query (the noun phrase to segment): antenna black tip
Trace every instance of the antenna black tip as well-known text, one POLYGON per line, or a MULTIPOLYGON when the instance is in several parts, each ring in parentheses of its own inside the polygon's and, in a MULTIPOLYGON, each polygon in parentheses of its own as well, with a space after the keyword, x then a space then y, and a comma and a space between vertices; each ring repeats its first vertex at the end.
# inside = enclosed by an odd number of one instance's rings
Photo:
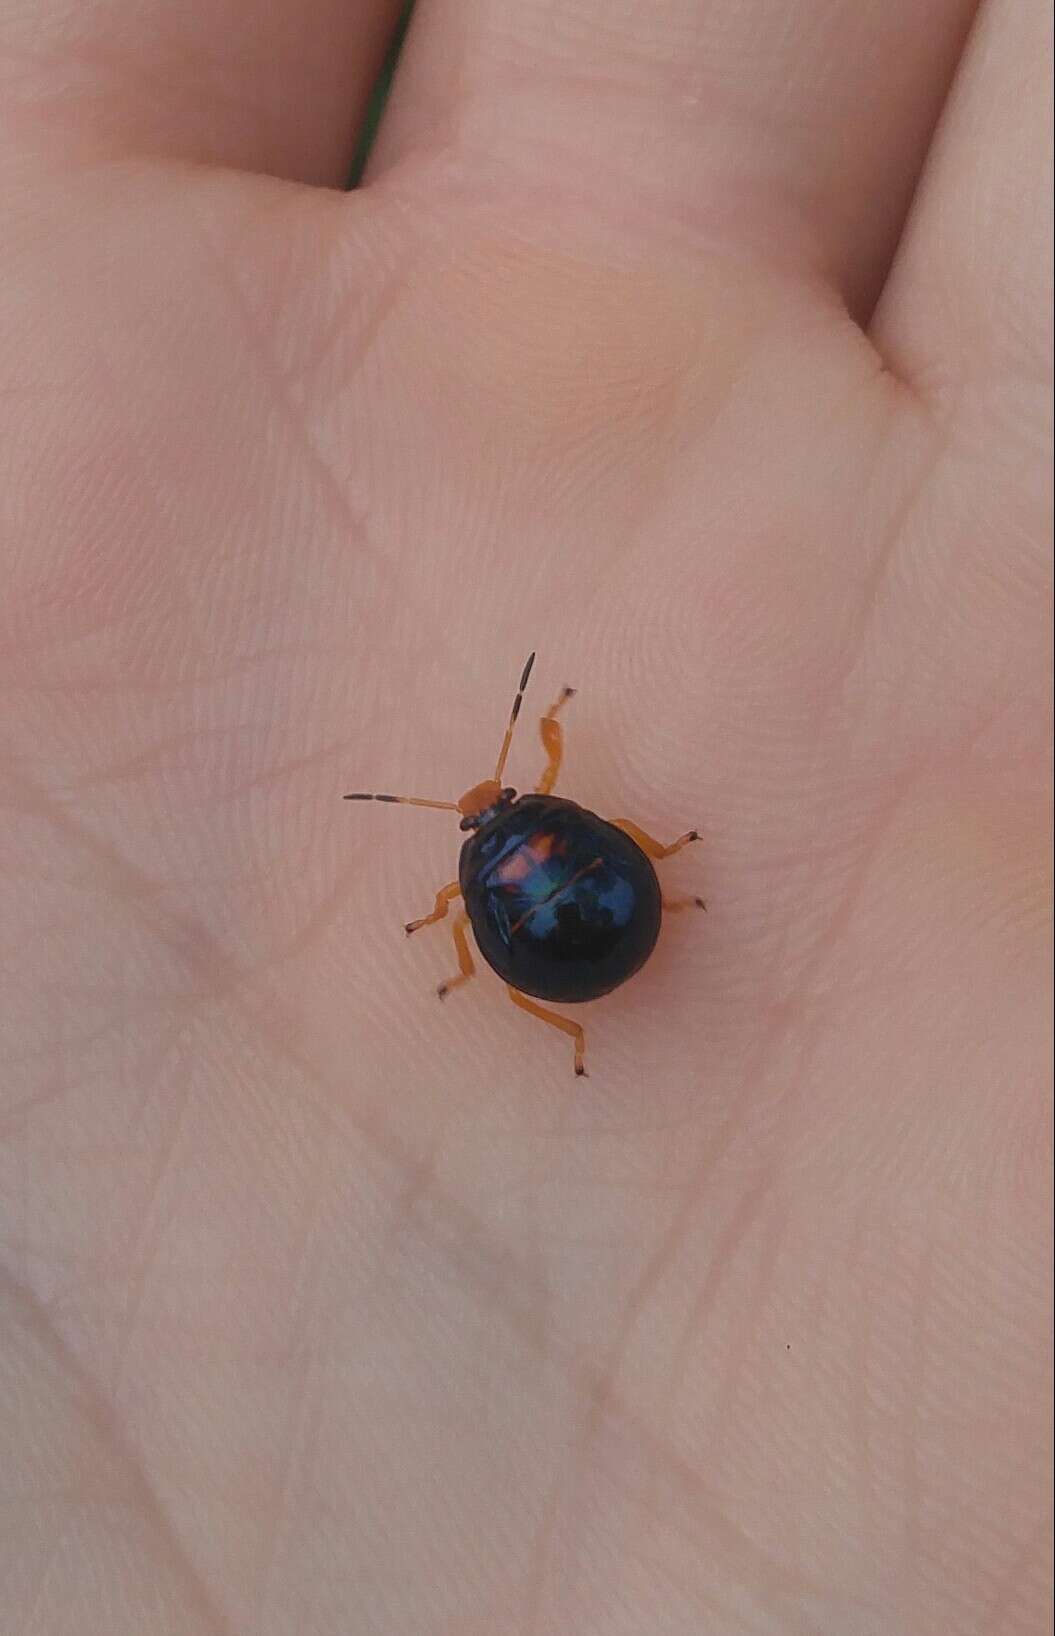
POLYGON ((527 660, 522 673, 519 684, 519 691, 523 691, 526 686, 529 677, 536 657, 535 652, 532 652, 527 660))

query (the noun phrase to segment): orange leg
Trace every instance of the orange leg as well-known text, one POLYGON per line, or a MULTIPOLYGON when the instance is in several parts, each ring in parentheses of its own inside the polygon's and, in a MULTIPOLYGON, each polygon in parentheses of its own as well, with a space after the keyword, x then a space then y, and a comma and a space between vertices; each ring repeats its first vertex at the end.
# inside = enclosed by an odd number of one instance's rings
POLYGON ((702 910, 706 910, 706 905, 703 899, 699 897, 686 897, 673 899, 662 898, 662 906, 664 913, 679 912, 688 908, 693 907, 702 910))
POLYGON ((680 851, 684 846, 701 838, 697 830, 691 830, 669 845, 665 845, 651 837, 630 820, 618 819, 612 821, 614 826, 628 835, 651 859, 664 859, 680 851))
POLYGON ((574 689, 564 687, 556 700, 541 720, 540 731, 542 742, 548 758, 547 764, 535 789, 535 794, 548 794, 554 789, 560 770, 563 754, 563 735, 561 726, 555 718, 568 699, 574 696, 574 689))
POLYGON ((563 1016, 542 1007, 533 1000, 514 989, 511 985, 507 985, 509 995, 515 1005, 539 1019, 571 1036, 574 1041, 574 1069, 577 1076, 585 1076, 584 1060, 585 1039, 583 1027, 563 1016))
POLYGON ((450 903, 461 895, 461 891, 459 883, 455 881, 441 889, 436 896, 434 909, 428 916, 405 924, 404 930, 408 935, 447 916, 450 903))
POLYGON ((456 918, 452 926, 452 933, 459 965, 459 974, 439 985, 437 992, 439 998, 443 999, 455 988, 469 980, 476 973, 466 933, 469 922, 468 914, 463 910, 456 918))

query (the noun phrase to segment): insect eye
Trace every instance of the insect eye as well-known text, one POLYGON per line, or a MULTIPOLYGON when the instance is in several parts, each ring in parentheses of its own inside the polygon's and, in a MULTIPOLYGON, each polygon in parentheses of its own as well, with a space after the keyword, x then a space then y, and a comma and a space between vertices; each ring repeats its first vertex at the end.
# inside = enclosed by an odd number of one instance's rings
POLYGON ((516 801, 517 796, 517 791, 513 788, 504 788, 501 793, 502 799, 508 802, 516 801))

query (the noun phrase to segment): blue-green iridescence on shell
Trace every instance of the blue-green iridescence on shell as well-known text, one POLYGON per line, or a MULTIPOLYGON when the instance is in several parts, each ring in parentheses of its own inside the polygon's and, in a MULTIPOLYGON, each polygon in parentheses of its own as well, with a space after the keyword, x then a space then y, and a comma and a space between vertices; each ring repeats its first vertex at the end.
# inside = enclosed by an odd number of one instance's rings
POLYGON ((524 796, 467 839, 460 857, 459 881, 480 953, 498 974, 519 991, 543 1000, 573 1002, 597 998, 624 983, 647 960, 657 940, 662 912, 660 887, 652 863, 631 838, 590 811, 555 796, 524 796))

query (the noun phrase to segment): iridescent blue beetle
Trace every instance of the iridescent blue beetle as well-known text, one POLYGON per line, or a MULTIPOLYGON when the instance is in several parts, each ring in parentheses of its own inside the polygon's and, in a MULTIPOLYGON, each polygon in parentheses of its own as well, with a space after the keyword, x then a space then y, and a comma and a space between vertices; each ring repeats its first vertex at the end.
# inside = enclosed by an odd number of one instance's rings
POLYGON ((451 925, 460 972, 437 989, 441 999, 475 974, 466 929, 470 924, 481 956, 504 981, 515 1005, 573 1037, 575 1074, 584 1075, 585 1032, 579 1023, 535 1003, 538 999, 568 1004, 591 1000, 612 991, 639 970, 655 947, 663 912, 705 906, 701 898, 663 899, 653 864, 701 837, 694 829, 665 846, 627 819, 609 821, 553 793, 563 758, 563 734, 556 716, 574 691, 566 686, 539 723, 547 764, 533 794, 522 796, 502 785, 502 777, 535 654, 524 665, 493 778, 476 785, 454 803, 383 794, 348 794, 345 800, 370 800, 456 811, 468 835, 460 854, 458 879, 437 892, 433 912, 404 926, 408 935, 445 917, 453 901, 462 897, 464 906, 451 925))

